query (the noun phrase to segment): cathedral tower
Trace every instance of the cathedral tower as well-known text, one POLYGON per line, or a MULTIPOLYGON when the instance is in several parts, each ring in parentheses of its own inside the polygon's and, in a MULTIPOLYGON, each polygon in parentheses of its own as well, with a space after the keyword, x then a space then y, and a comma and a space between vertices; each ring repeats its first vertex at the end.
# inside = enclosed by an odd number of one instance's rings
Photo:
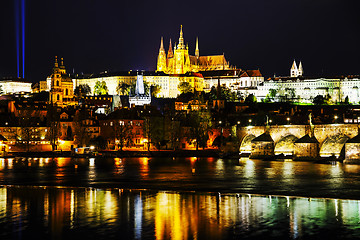
POLYGON ((161 38, 161 42, 159 52, 157 66, 157 71, 161 71, 165 72, 167 71, 166 60, 166 55, 163 43, 163 38, 161 38))
POLYGON ((300 60, 299 67, 297 67, 295 59, 294 61, 291 68, 290 72, 290 76, 293 77, 298 77, 303 75, 303 69, 301 61, 300 60))
POLYGON ((290 76, 293 77, 297 77, 298 75, 298 70, 295 60, 294 61, 291 68, 290 72, 290 76))
POLYGON ((301 61, 300 62, 298 70, 298 76, 303 76, 303 69, 301 61))
POLYGON ((191 71, 190 60, 188 52, 188 50, 185 45, 184 42, 182 27, 182 25, 181 25, 179 41, 179 43, 177 46, 177 47, 174 52, 174 73, 177 74, 183 74, 187 72, 191 71))

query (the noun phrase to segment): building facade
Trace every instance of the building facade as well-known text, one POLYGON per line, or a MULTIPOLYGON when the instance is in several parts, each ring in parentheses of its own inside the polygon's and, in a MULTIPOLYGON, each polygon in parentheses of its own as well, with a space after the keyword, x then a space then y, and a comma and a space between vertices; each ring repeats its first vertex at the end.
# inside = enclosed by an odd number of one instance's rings
POLYGON ((30 93, 32 92, 32 88, 31 87, 32 83, 25 80, 21 78, 13 78, 11 79, 4 79, 0 81, 0 87, 2 91, 2 94, 6 94, 23 93, 30 93))

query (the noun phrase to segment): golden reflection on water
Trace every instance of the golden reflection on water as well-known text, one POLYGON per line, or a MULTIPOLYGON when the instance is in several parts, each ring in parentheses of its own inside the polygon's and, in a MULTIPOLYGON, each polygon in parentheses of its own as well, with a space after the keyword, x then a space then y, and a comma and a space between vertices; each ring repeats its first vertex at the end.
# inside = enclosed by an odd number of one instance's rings
MULTIPOLYGON (((262 196, 246 194, 238 194, 204 193, 200 194, 190 193, 136 191, 117 189, 69 188, 25 187, 2 187, 0 191, 0 222, 7 218, 14 222, 18 222, 29 217, 29 212, 38 211, 38 206, 44 206, 42 210, 35 215, 50 232, 54 236, 61 236, 66 229, 71 229, 87 226, 99 230, 105 230, 111 227, 118 231, 118 237, 122 238, 122 231, 132 231, 133 238, 138 239, 149 237, 143 234, 153 233, 153 237, 159 240, 166 239, 198 239, 208 236, 214 239, 224 238, 231 231, 236 231, 244 234, 255 231, 268 231, 271 235, 271 227, 275 227, 293 238, 301 238, 306 231, 311 231, 315 228, 324 228, 328 222, 335 223, 357 230, 360 219, 360 202, 353 200, 318 199, 271 196, 262 196)), ((22 221, 25 230, 27 221, 22 221)))
POLYGON ((142 157, 144 158, 139 158, 140 168, 140 174, 142 179, 146 179, 148 177, 149 173, 149 158, 147 157, 142 157))

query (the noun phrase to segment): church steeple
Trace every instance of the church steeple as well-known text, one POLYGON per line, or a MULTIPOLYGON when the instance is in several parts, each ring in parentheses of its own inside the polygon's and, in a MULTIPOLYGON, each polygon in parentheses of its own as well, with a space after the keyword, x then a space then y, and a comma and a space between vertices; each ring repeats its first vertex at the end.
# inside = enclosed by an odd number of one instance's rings
POLYGON ((179 49, 185 49, 184 40, 183 36, 182 25, 181 26, 180 32, 179 43, 177 47, 179 49))
POLYGON ((294 61, 291 68, 290 72, 290 76, 293 77, 297 77, 298 75, 298 70, 295 60, 294 61))
POLYGON ((171 39, 170 40, 169 47, 168 51, 167 58, 172 58, 174 56, 173 53, 171 39))
POLYGON ((199 57, 199 49, 198 42, 198 38, 196 38, 196 44, 195 55, 198 59, 199 57))
POLYGON ((302 63, 300 60, 298 71, 298 76, 302 76, 303 74, 303 70, 302 63))

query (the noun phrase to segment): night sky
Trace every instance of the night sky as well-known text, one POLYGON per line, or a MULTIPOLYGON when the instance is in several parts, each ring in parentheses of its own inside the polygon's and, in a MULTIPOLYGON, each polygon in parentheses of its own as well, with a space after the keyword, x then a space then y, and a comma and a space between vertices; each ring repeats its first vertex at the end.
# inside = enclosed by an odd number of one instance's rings
MULTIPOLYGON (((26 66, 25 77, 34 82, 44 80, 51 71, 55 55, 64 58, 68 72, 83 73, 98 73, 104 71, 141 70, 155 70, 161 35, 167 48, 170 37, 173 41, 178 41, 180 24, 183 25, 185 42, 189 44, 190 54, 194 54, 196 36, 199 37, 200 55, 213 55, 225 53, 226 58, 231 64, 244 69, 260 69, 265 77, 289 75, 289 70, 294 59, 302 61, 305 75, 335 75, 360 74, 360 17, 358 0, 256 0, 184 1, 94 0, 26 0, 26 66)), ((0 77, 17 76, 14 5, 13 0, 0 0, 0 77)))

